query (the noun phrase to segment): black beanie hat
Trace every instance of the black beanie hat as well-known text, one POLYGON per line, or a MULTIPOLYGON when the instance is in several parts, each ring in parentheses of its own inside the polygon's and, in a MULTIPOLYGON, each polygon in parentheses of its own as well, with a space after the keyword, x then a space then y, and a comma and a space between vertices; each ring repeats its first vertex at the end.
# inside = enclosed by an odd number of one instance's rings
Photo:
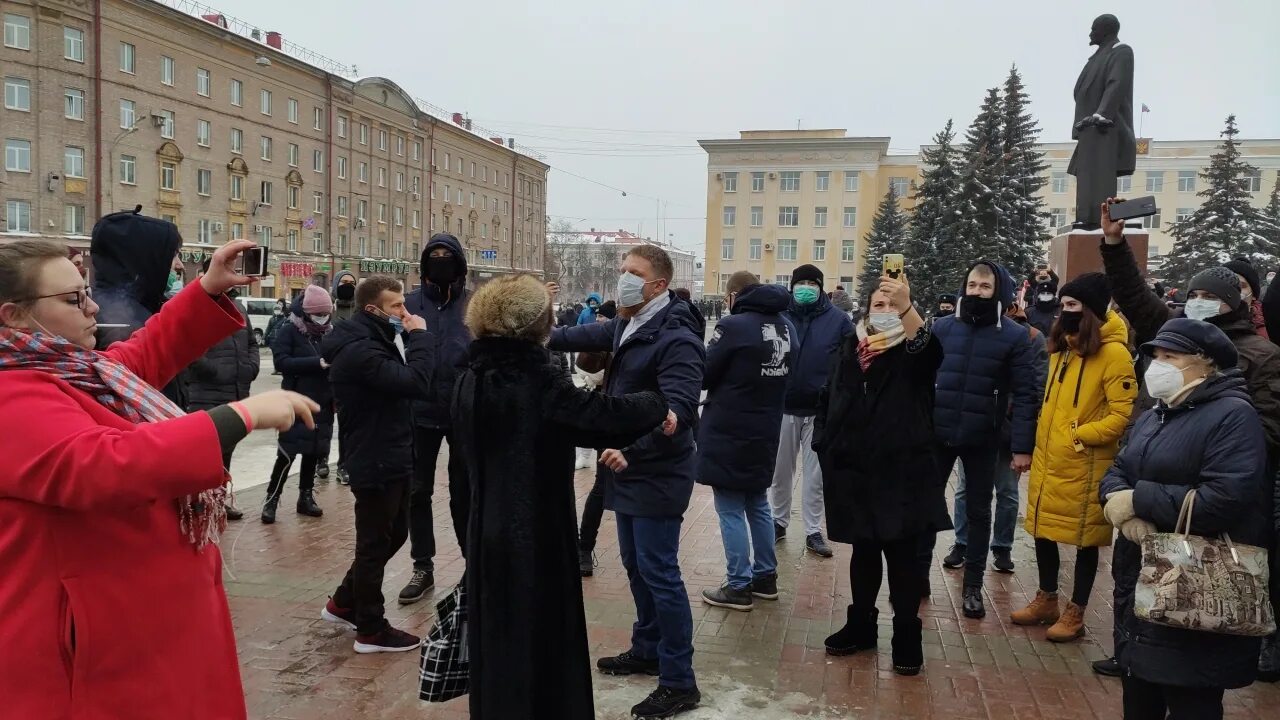
POLYGON ((818 284, 820 291, 823 290, 823 285, 824 277, 822 271, 817 267, 811 264, 806 264, 798 267, 793 271, 791 279, 791 288, 793 289, 800 281, 813 281, 818 284))
POLYGON ((1188 292, 1201 291, 1209 292, 1227 304, 1231 309, 1236 310, 1241 306, 1242 296, 1239 287, 1239 280, 1235 272, 1223 266, 1218 266, 1206 269, 1193 276, 1189 284, 1188 292))
POLYGON ((1061 287, 1058 297, 1070 297, 1079 301, 1101 320, 1105 320, 1110 300, 1110 285, 1107 278, 1103 273, 1093 272, 1078 276, 1061 287))
POLYGON ((1261 291, 1259 274, 1248 259, 1242 257, 1238 257, 1224 264, 1224 266, 1244 278, 1247 282, 1255 299, 1260 299, 1261 291))

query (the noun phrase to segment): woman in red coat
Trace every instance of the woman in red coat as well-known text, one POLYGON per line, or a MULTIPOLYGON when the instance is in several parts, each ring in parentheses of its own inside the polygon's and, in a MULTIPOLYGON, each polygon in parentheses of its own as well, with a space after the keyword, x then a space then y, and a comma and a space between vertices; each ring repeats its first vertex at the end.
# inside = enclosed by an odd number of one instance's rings
POLYGON ((158 718, 238 719, 246 715, 229 612, 222 585, 218 534, 225 526, 226 475, 220 456, 253 429, 288 429, 298 416, 309 422, 315 406, 303 397, 278 391, 205 412, 184 414, 156 390, 244 321, 224 291, 250 280, 231 270, 232 261, 252 243, 235 241, 216 251, 208 274, 179 293, 129 339, 103 352, 94 351, 97 307, 64 247, 39 240, 0 244, 0 454, 5 464, 0 486, 0 716, 19 718, 158 718))

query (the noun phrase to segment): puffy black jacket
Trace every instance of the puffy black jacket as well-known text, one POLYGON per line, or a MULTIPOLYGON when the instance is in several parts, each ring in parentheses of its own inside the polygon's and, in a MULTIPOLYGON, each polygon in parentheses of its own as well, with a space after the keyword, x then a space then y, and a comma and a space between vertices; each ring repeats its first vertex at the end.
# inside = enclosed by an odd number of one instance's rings
POLYGON ((759 491, 771 486, 783 411, 783 399, 790 369, 791 343, 796 331, 783 313, 790 305, 790 296, 782 286, 756 284, 743 289, 736 298, 730 315, 717 323, 707 347, 703 386, 708 392, 699 427, 698 444, 698 483, 738 491, 759 491))
POLYGON ((814 416, 817 411, 820 391, 826 382, 834 356, 842 340, 853 332, 853 324, 848 315, 833 306, 829 298, 823 293, 819 293, 817 302, 809 306, 800 306, 792 301, 786 315, 796 331, 791 341, 791 368, 784 400, 784 412, 789 415, 803 417, 814 416))
MULTIPOLYGON (((1154 523, 1159 532, 1173 532, 1186 492, 1197 489, 1191 533, 1213 537, 1226 531, 1235 543, 1267 546, 1270 541, 1267 494, 1272 490, 1266 471, 1266 443, 1240 371, 1233 369, 1206 381, 1176 408, 1159 405, 1143 414, 1131 430, 1130 438, 1100 485, 1099 496, 1104 503, 1110 493, 1132 489, 1136 516, 1154 523)), ((1141 621, 1133 613, 1134 589, 1142 564, 1140 547, 1119 535, 1113 548, 1113 561, 1116 655, 1122 667, 1143 680, 1177 686, 1238 689, 1255 680, 1260 639, 1178 629, 1141 621)))
POLYGON ((696 441, 699 402, 703 381, 705 348, 696 334, 696 321, 687 304, 669 291, 667 304, 622 343, 622 335, 629 321, 620 317, 610 321, 554 330, 549 346, 552 350, 581 352, 614 351, 606 375, 605 394, 615 397, 646 391, 661 391, 678 417, 678 430, 669 438, 659 428, 622 450, 630 466, 617 476, 601 464, 597 474, 605 483, 605 506, 620 513, 646 517, 679 517, 687 510, 696 475, 696 441))
POLYGON ((406 295, 405 306, 408 311, 425 319, 431 340, 434 344, 433 357, 437 364, 432 373, 434 387, 429 400, 415 401, 413 409, 415 425, 426 428, 448 428, 451 424, 450 406, 453 388, 458 376, 469 363, 469 347, 473 338, 465 323, 465 317, 471 294, 465 286, 467 269, 465 254, 459 241, 451 235, 441 233, 432 237, 421 253, 422 286, 406 295), (448 247, 459 264, 459 274, 454 283, 447 288, 441 288, 428 282, 424 275, 430 251, 438 247, 448 247))
MULTIPOLYGON (((290 320, 279 326, 272 345, 272 357, 275 369, 283 375, 281 388, 300 393, 316 402, 321 408, 315 416, 316 429, 310 430, 300 420, 291 429, 280 435, 279 442, 282 449, 291 454, 317 454, 323 456, 327 453, 332 434, 334 397, 327 370, 321 366, 320 339, 306 335, 290 320)), ((301 313, 301 295, 295 303, 295 313, 301 313)))
POLYGON ((429 330, 406 333, 406 352, 403 358, 394 342, 394 334, 389 324, 361 310, 334 328, 321 342, 321 353, 330 366, 330 379, 338 406, 340 440, 344 454, 344 465, 354 489, 379 489, 394 481, 406 481, 412 477, 414 458, 411 401, 432 399, 435 344, 429 330))
POLYGON ((213 347, 201 358, 188 367, 186 372, 188 404, 189 410, 207 410, 217 406, 248 397, 252 382, 257 378, 260 368, 260 350, 248 317, 238 300, 236 304, 244 318, 245 326, 213 347))
MULTIPOLYGON (((1010 446, 1013 453, 1031 454, 1035 444, 1036 423, 1045 381, 1036 366, 1036 353, 1027 328, 1002 314, 995 324, 978 326, 952 316, 936 318, 931 330, 942 344, 944 355, 937 377, 934 424, 939 441, 954 447, 985 445, 997 441, 1012 404, 1010 423, 1010 446)), ((995 298, 1001 302, 1001 312, 1013 302, 1012 280, 1000 265, 985 262, 995 272, 997 283, 995 298)))

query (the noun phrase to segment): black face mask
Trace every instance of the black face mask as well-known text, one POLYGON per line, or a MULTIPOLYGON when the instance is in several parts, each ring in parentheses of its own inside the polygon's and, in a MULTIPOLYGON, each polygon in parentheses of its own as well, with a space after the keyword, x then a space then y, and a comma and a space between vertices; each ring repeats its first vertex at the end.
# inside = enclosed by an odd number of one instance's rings
POLYGON ((1083 316, 1083 311, 1067 311, 1063 310, 1060 314, 1058 322, 1063 330, 1068 334, 1078 334, 1083 316))
POLYGON ((352 301, 354 299, 355 289, 355 284, 342 284, 340 283, 336 290, 336 296, 338 300, 348 302, 352 301))
POLYGON ((975 325, 987 325, 996 323, 998 311, 997 301, 993 298, 985 298, 974 295, 967 295, 960 301, 961 318, 968 323, 975 325))
POLYGON ((426 278, 433 284, 442 287, 452 284, 456 278, 456 265, 454 257, 427 257, 426 278))

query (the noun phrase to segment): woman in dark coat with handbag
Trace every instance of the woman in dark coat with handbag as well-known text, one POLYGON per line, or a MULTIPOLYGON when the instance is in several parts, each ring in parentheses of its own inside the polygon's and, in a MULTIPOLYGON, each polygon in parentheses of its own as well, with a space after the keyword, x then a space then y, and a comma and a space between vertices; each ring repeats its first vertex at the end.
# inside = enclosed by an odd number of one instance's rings
POLYGON ((887 565, 893 617, 892 657, 895 673, 917 675, 923 664, 922 625, 917 612, 923 588, 916 557, 924 537, 952 528, 934 459, 933 390, 936 373, 943 356, 941 345, 912 305, 906 277, 884 278, 868 302, 869 312, 841 344, 828 383, 821 393, 813 443, 821 461, 828 530, 831 540, 851 544, 850 569, 852 596, 845 626, 825 640, 828 655, 845 655, 877 646, 876 599, 881 585, 882 567, 887 565))
POLYGON ((1152 341, 1142 345, 1142 352, 1153 358, 1144 375, 1144 387, 1159 402, 1136 421, 1123 448, 1099 487, 1106 519, 1121 532, 1114 546, 1112 563, 1117 660, 1123 672, 1125 719, 1132 720, 1151 718, 1223 718, 1223 689, 1245 687, 1255 680, 1261 638, 1179 628, 1140 620, 1135 614, 1135 588, 1144 564, 1140 542, 1149 532, 1173 533, 1187 492, 1196 491, 1190 530, 1191 534, 1216 537, 1225 532, 1234 543, 1267 547, 1270 533, 1266 441, 1243 376, 1236 366, 1239 354, 1225 332, 1206 322, 1178 317, 1165 323, 1152 341))
POLYGON ((301 296, 294 302, 289 320, 278 328, 271 348, 274 368, 283 375, 282 388, 303 394, 318 404, 322 410, 315 415, 315 427, 311 430, 300 422, 279 435, 277 459, 273 468, 261 517, 263 524, 274 524, 278 504, 294 458, 301 455, 297 514, 320 518, 324 513, 314 500, 313 485, 319 460, 327 455, 331 440, 334 420, 334 398, 326 361, 321 357, 320 342, 332 329, 331 319, 333 304, 328 292, 319 286, 309 285, 301 296))
MULTIPOLYGON (((594 719, 588 642, 578 565, 573 481, 575 444, 587 443, 596 448, 625 447, 663 422, 669 415, 667 399, 652 391, 614 397, 578 389, 548 362, 545 346, 552 327, 550 296, 541 282, 528 275, 498 278, 481 287, 470 300, 465 322, 476 338, 470 349, 470 367, 459 376, 452 408, 453 426, 469 472, 471 492, 466 575, 469 619, 470 717, 474 720, 594 719)), ((673 420, 665 428, 674 432, 673 420)))

